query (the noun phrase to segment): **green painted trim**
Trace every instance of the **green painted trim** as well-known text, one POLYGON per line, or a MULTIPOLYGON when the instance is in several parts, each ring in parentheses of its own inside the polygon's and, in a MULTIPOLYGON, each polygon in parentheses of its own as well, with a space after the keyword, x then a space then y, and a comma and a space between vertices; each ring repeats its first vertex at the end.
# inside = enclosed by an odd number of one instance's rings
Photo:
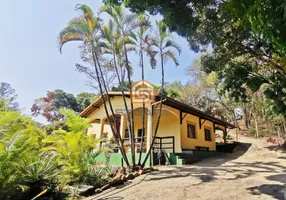
MULTIPOLYGON (((113 166, 117 166, 121 167, 123 163, 124 166, 126 166, 126 164, 121 162, 123 162, 123 161, 121 153, 111 153, 110 158, 110 165, 113 166)), ((104 163, 106 162, 106 157, 104 153, 102 153, 95 158, 96 162, 101 163, 101 162, 104 163)), ((131 163, 132 162, 131 153, 127 153, 127 157, 129 162, 131 163)), ((148 153, 142 153, 141 162, 144 160, 147 154, 148 153)), ((135 153, 136 163, 138 162, 139 158, 139 153, 135 153)), ((145 166, 147 167, 151 167, 150 162, 147 162, 145 166)))

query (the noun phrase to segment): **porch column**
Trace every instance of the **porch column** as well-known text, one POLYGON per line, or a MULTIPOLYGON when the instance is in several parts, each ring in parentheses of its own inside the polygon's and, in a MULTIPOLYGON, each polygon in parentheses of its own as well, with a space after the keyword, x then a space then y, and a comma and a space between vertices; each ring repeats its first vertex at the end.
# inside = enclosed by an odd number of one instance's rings
POLYGON ((147 151, 148 151, 151 145, 152 141, 152 135, 153 129, 152 125, 153 121, 152 105, 151 105, 149 106, 148 107, 147 123, 147 144, 146 148, 147 146, 147 151))
POLYGON ((120 134, 123 139, 125 136, 125 122, 126 118, 124 114, 121 115, 120 126, 120 134))
POLYGON ((96 140, 99 140, 101 137, 103 133, 104 129, 104 120, 105 122, 104 118, 100 120, 100 130, 98 135, 96 135, 96 140))

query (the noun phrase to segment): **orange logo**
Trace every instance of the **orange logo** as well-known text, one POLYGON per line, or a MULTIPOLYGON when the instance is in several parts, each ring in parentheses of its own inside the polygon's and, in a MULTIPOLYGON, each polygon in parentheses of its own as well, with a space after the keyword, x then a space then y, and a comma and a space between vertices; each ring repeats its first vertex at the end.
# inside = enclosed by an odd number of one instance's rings
POLYGON ((138 80, 140 81, 134 82, 131 86, 131 90, 132 92, 131 97, 133 101, 134 104, 142 104, 143 102, 146 104, 151 104, 155 102, 156 101, 155 94, 156 96, 155 86, 156 85, 154 85, 148 81, 144 80, 138 80))

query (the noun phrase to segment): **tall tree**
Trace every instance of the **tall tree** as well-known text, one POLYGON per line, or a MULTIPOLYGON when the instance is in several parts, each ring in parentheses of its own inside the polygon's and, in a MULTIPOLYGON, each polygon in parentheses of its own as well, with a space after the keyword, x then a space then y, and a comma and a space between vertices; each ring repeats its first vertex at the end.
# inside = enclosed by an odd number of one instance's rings
MULTIPOLYGON (((125 94, 126 89, 130 91, 131 85, 132 84, 128 81, 124 81, 124 74, 126 73, 122 73, 122 69, 123 65, 122 60, 122 54, 123 46, 125 38, 120 38, 120 34, 116 23, 115 25, 112 20, 109 20, 109 21, 108 25, 103 27, 102 32, 102 34, 105 40, 104 50, 104 54, 111 55, 112 61, 114 64, 115 71, 117 76, 117 79, 119 83, 119 87, 117 88, 113 88, 113 90, 116 90, 121 91, 122 98, 124 103, 125 112, 127 120, 127 126, 128 132, 130 137, 129 138, 131 146, 132 152, 131 150, 132 156, 132 163, 134 167, 135 165, 135 151, 133 151, 134 143, 134 137, 132 137, 132 124, 131 119, 132 121, 129 111, 126 99, 125 94), (120 73, 118 67, 118 66, 120 66, 120 73)), ((129 44, 133 42, 129 41, 128 41, 129 44)), ((131 113, 133 113, 133 110, 131 110, 131 113)))
POLYGON ((76 99, 73 94, 69 93, 65 93, 67 92, 58 89, 54 91, 48 91, 46 97, 42 97, 35 100, 33 105, 31 109, 32 115, 35 116, 41 115, 45 117, 47 121, 52 122, 59 121, 63 119, 63 115, 61 115, 59 111, 61 107, 62 108, 66 108, 71 109, 77 112, 81 111, 80 110, 76 99))
POLYGON ((145 166, 145 164, 150 154, 153 147, 158 130, 159 127, 162 110, 162 103, 164 96, 165 98, 164 92, 165 88, 164 87, 165 77, 164 69, 164 65, 169 59, 173 61, 176 66, 180 65, 175 54, 171 49, 175 49, 179 54, 181 53, 181 49, 178 44, 174 41, 169 33, 166 25, 163 21, 159 21, 155 24, 157 24, 157 28, 156 37, 152 38, 151 40, 151 44, 155 49, 156 50, 160 60, 161 68, 161 91, 160 100, 159 105, 160 103, 157 122, 155 127, 154 136, 152 140, 150 148, 149 148, 146 156, 141 166, 145 166))
MULTIPOLYGON (((146 24, 146 22, 138 20, 138 16, 135 14, 131 13, 126 14, 121 6, 104 6, 101 10, 109 15, 116 24, 123 44, 124 55, 123 62, 125 66, 125 68, 127 72, 128 81, 131 86, 131 82, 132 84, 131 78, 132 72, 131 67, 128 56, 128 44, 130 43, 131 39, 132 38, 136 37, 134 32, 133 31, 139 27, 145 24, 146 24)), ((131 97, 130 99, 131 117, 131 130, 130 137, 131 143, 132 161, 134 167, 135 165, 135 151, 134 130, 134 122, 133 101, 131 97)), ((130 89, 130 95, 132 92, 130 87, 130 89)))
POLYGON ((76 100, 78 104, 80 112, 81 111, 83 110, 92 103, 98 96, 96 94, 92 93, 82 92, 83 93, 79 93, 76 97, 76 100))
POLYGON ((10 84, 5 82, 1 82, 0 85, 0 100, 4 101, 5 103, 5 108, 11 110, 18 110, 19 108, 19 104, 20 103, 16 102, 17 97, 15 89, 12 88, 10 84))
MULTIPOLYGON (((77 63, 76 66, 76 70, 79 72, 84 74, 88 79, 86 82, 86 86, 87 85, 99 92, 99 88, 96 75, 94 69, 93 59, 91 53, 90 47, 87 45, 84 45, 80 46, 81 53, 81 57, 82 61, 87 64, 81 64, 77 63)), ((100 60, 102 68, 102 72, 108 89, 112 88, 117 83, 115 79, 116 79, 116 76, 114 71, 114 67, 110 62, 110 61, 100 56, 100 60)))
POLYGON ((122 140, 120 134, 116 133, 117 128, 112 126, 112 122, 114 122, 115 118, 110 99, 107 89, 105 81, 104 81, 98 54, 100 53, 100 48, 99 41, 100 37, 98 34, 101 27, 100 23, 101 19, 95 16, 92 10, 88 6, 84 5, 77 5, 76 10, 82 11, 82 15, 73 19, 68 23, 67 27, 62 30, 59 35, 59 47, 61 51, 64 44, 68 42, 75 41, 81 41, 88 45, 91 50, 91 54, 93 59, 93 63, 95 70, 95 72, 101 95, 103 99, 103 104, 106 114, 106 116, 111 128, 113 136, 116 142, 119 147, 121 153, 126 164, 129 165, 129 163, 124 149, 122 140), (104 97, 104 91, 107 98, 109 104, 113 120, 111 120, 110 115, 104 97))
MULTIPOLYGON (((150 59, 150 64, 153 69, 156 65, 155 55, 150 47, 149 42, 149 35, 147 31, 152 26, 148 25, 150 24, 149 20, 146 15, 142 14, 140 16, 139 14, 139 19, 142 24, 137 31, 136 34, 137 37, 133 37, 133 39, 137 42, 135 42, 137 47, 140 59, 142 85, 144 85, 145 78, 144 65, 144 54, 145 54, 149 55, 150 59)), ((141 140, 140 148, 140 152, 139 156, 138 165, 141 165, 141 159, 143 151, 144 140, 145 130, 145 118, 146 112, 145 108, 146 108, 145 104, 145 100, 143 97, 142 104, 142 130, 141 137, 140 142, 141 140)))

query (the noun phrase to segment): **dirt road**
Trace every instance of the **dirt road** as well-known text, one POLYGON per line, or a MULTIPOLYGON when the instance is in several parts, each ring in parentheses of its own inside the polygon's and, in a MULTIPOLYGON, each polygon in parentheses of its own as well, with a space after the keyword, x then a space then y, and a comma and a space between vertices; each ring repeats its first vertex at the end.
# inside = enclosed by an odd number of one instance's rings
POLYGON ((190 199, 194 200, 201 199, 205 200, 209 199, 214 200, 238 200, 243 199, 247 200, 256 199, 286 199, 286 153, 277 152, 272 148, 271 143, 266 143, 264 139, 253 139, 240 136, 239 141, 244 143, 234 154, 230 154, 224 157, 208 159, 198 163, 189 166, 161 167, 159 171, 154 172, 151 174, 141 176, 131 182, 117 188, 113 188, 95 196, 86 199, 93 200, 99 199, 104 200, 115 200, 119 199, 130 200, 154 199, 163 200, 179 200, 190 199))

